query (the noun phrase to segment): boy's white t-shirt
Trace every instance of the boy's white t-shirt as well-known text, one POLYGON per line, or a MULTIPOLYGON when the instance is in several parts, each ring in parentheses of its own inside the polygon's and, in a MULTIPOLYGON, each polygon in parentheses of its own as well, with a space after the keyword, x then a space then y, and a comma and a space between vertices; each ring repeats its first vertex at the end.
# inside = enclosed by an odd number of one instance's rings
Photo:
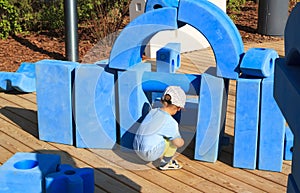
POLYGON ((159 108, 155 108, 150 111, 145 118, 139 127, 135 136, 133 146, 135 150, 140 157, 146 161, 153 161, 157 159, 161 156, 164 151, 165 147, 165 139, 172 140, 176 138, 180 138, 181 136, 178 128, 178 124, 174 118, 168 113, 164 111, 159 108))

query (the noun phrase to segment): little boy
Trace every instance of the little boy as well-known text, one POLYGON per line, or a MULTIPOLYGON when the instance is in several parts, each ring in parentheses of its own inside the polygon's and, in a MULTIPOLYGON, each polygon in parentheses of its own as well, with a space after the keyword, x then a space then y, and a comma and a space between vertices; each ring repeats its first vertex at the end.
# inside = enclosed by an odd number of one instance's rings
POLYGON ((166 88, 166 89, 161 99, 162 107, 153 109, 149 112, 143 121, 138 129, 135 137, 133 146, 136 152, 143 160, 148 161, 154 161, 161 157, 159 169, 163 170, 178 169, 182 167, 176 160, 172 159, 176 152, 177 148, 184 146, 184 141, 181 136, 179 132, 178 122, 171 116, 174 115, 184 107, 186 100, 186 96, 184 91, 178 86, 170 86, 166 88))

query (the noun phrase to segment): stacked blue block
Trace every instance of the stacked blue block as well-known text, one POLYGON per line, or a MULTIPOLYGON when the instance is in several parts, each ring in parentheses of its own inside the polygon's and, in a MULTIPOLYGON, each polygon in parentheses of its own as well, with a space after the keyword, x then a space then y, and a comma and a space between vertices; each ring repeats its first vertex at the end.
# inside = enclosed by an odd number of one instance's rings
POLYGON ((240 69, 243 74, 253 76, 262 77, 266 77, 273 76, 274 72, 275 61, 278 56, 277 52, 276 51, 272 49, 260 48, 250 48, 245 54, 240 65, 240 69))
POLYGON ((37 95, 38 113, 38 117, 39 139, 47 141, 73 145, 73 121, 72 116, 73 112, 72 105, 72 89, 73 85, 74 73, 76 67, 79 63, 62 61, 50 60, 43 60, 36 63, 36 79, 37 95))
POLYGON ((49 154, 29 153, 24 153, 20 152, 15 154, 7 161, 0 167, 0 193, 38 193, 45 192, 45 179, 44 181, 45 176, 56 171, 57 166, 60 164, 60 156, 56 155, 49 154))
POLYGON ((218 7, 212 3, 208 1, 182 0, 180 0, 179 4, 178 13, 178 21, 189 24, 195 28, 204 35, 210 44, 214 52, 216 60, 217 71, 217 75, 221 77, 232 79, 237 79, 239 75, 239 66, 240 58, 244 51, 243 43, 240 35, 236 27, 230 18, 218 7))
POLYGON ((263 170, 277 171, 280 172, 282 168, 284 149, 285 122, 285 120, 274 98, 273 93, 274 81, 274 77, 270 77, 262 80, 261 91, 261 98, 260 119, 259 136, 259 140, 258 169, 263 170))
POLYGON ((133 150, 133 141, 134 137, 142 118, 147 114, 151 106, 150 107, 149 101, 142 89, 142 78, 144 71, 151 71, 151 64, 147 63, 140 63, 133 67, 128 71, 121 72, 120 70, 118 73, 118 107, 119 117, 117 120, 120 126, 120 144, 123 150, 133 150))
POLYGON ((293 144, 294 138, 293 134, 291 130, 288 126, 286 126, 285 133, 284 155, 284 160, 292 160, 293 148, 293 144))
POLYGON ((72 166, 65 164, 63 164, 58 167, 58 171, 54 173, 48 174, 45 179, 46 191, 46 193, 94 193, 94 170, 91 168, 73 168, 72 166))
POLYGON ((237 80, 236 95, 236 101, 235 124, 234 141, 234 145, 233 166, 241 168, 254 169, 256 168, 257 149, 258 137, 258 133, 260 102, 261 79, 250 79, 240 78, 237 80))
POLYGON ((149 40, 157 33, 164 30, 172 30, 177 29, 177 8, 163 8, 144 13, 128 24, 121 33, 116 40, 111 51, 109 61, 109 68, 121 69, 125 70, 132 66, 136 65, 142 61, 142 56, 145 48, 149 40))
POLYGON ((75 103, 76 147, 85 148, 102 148, 111 149, 114 145, 116 141, 116 129, 115 106, 114 75, 106 71, 105 68, 97 65, 85 64, 76 67, 75 86, 75 103))
POLYGON ((16 72, 0 72, 0 90, 2 90, 9 91, 14 89, 21 92, 32 92, 36 91, 36 85, 35 68, 35 64, 33 63, 29 63, 23 62, 20 66, 16 72))
POLYGON ((194 156, 195 159, 198 160, 210 162, 215 162, 218 156, 220 143, 224 132, 223 127, 225 119, 226 106, 223 105, 227 99, 226 91, 224 82, 223 78, 216 77, 216 76, 204 73, 201 77, 201 83, 199 97, 198 113, 198 117, 196 131, 195 151, 194 156))
POLYGON ((180 67, 180 43, 168 43, 167 45, 160 49, 156 52, 156 71, 158 72, 175 73, 180 67))
POLYGON ((155 9, 158 9, 166 7, 172 7, 177 8, 179 3, 179 0, 147 0, 145 7, 145 12, 151 11, 155 9))

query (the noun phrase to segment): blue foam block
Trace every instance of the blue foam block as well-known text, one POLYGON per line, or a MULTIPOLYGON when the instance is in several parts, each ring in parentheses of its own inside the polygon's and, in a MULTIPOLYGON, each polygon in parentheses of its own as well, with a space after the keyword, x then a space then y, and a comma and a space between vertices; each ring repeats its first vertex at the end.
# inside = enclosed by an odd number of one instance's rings
POLYGON ((120 34, 116 40, 111 51, 109 61, 109 67, 117 69, 127 69, 131 66, 133 66, 142 61, 142 55, 144 51, 145 47, 149 41, 157 32, 165 30, 172 30, 177 29, 177 20, 176 22, 177 14, 177 8, 163 8, 147 12, 138 17, 127 25, 124 29, 120 34))
POLYGON ((94 193, 94 170, 91 168, 73 168, 72 166, 65 164, 63 164, 58 167, 58 171, 54 173, 48 174, 45 179, 46 191, 46 193, 59 193, 57 192, 66 193, 94 193))
POLYGON ((36 79, 37 93, 38 119, 39 139, 47 141, 73 145, 73 121, 72 116, 73 112, 72 105, 72 86, 75 68, 79 63, 54 60, 43 60, 36 63, 36 79))
POLYGON ((179 4, 178 13, 178 20, 185 23, 189 24, 195 28, 203 34, 206 38, 210 44, 214 52, 216 60, 217 72, 218 76, 227 78, 232 79, 237 79, 239 74, 239 66, 240 58, 244 51, 243 43, 240 35, 235 25, 229 17, 218 7, 212 3, 208 1, 180 0, 179 4))
POLYGON ((300 15, 300 5, 298 2, 290 14, 287 21, 284 34, 285 49, 285 57, 289 57, 292 55, 289 55, 292 50, 297 49, 299 52, 300 50, 300 36, 299 38, 300 30, 300 23, 299 19, 300 15))
POLYGON ((151 71, 151 64, 147 63, 141 63, 134 66, 128 71, 122 72, 118 72, 118 104, 119 118, 117 119, 120 126, 120 145, 123 150, 133 150, 133 141, 134 137, 139 125, 144 117, 148 112, 151 107, 149 101, 147 97, 142 89, 142 76, 144 71, 151 71))
POLYGON ((292 173, 295 183, 297 187, 300 187, 300 156, 299 151, 300 153, 300 140, 299 136, 294 135, 294 143, 293 148, 292 165, 292 173))
POLYGON ((293 144, 294 138, 293 134, 291 130, 288 126, 286 126, 285 130, 285 134, 284 151, 284 160, 292 160, 293 148, 293 144))
POLYGON ((114 74, 107 72, 104 68, 97 65, 87 64, 76 67, 75 84, 75 113, 76 135, 76 147, 87 148, 104 148, 111 149, 115 145, 116 139, 116 126, 115 107, 114 74))
POLYGON ((19 91, 22 92, 32 92, 36 91, 35 67, 35 63, 29 63, 23 62, 20 66, 16 72, 0 72, 0 90, 2 90, 9 91, 14 89, 19 91))
POLYGON ((44 177, 50 173, 56 172, 56 168, 60 163, 60 156, 51 154, 27 153, 19 152, 15 154, 0 167, 0 193, 19 193, 23 192, 34 193, 38 193, 45 192, 45 188, 44 186, 45 182, 44 177))
POLYGON ((275 59, 279 57, 277 52, 276 51, 272 49, 260 48, 250 48, 245 54, 240 65, 240 69, 243 74, 246 75, 261 77, 268 77, 274 74, 275 59))
POLYGON ((260 89, 261 79, 248 79, 240 78, 237 80, 236 93, 236 103, 235 122, 234 143, 233 166, 235 167, 251 169, 255 169, 256 167, 257 150, 258 136, 259 112, 260 106, 260 89))
POLYGON ((168 43, 167 45, 160 49, 156 52, 156 71, 158 72, 175 73, 180 67, 180 62, 181 64, 180 57, 180 43, 168 43))
POLYGON ((288 177, 287 192, 288 193, 300 193, 300 191, 295 182, 294 178, 292 174, 289 174, 288 177))
POLYGON ((178 6, 179 0, 148 0, 147 2, 146 0, 145 11, 145 12, 166 7, 173 7, 177 8, 178 6))
POLYGON ((144 72, 142 78, 142 87, 144 91, 149 92, 147 91, 154 92, 162 92, 170 85, 179 86, 184 90, 186 94, 193 95, 197 95, 199 94, 200 86, 200 81, 201 75, 185 74, 164 73, 160 72, 144 72))
POLYGON ((275 99, 285 118, 288 124, 294 135, 300 136, 300 130, 299 126, 300 124, 300 120, 298 115, 300 107, 300 78, 299 73, 300 75, 300 66, 288 65, 285 59, 281 58, 276 60, 274 80, 274 93, 275 99))
POLYGON ((280 172, 282 168, 284 149, 285 122, 285 120, 273 96, 274 78, 270 77, 263 79, 261 87, 261 106, 260 110, 259 143, 258 168, 258 169, 263 170, 277 171, 280 172))
POLYGON ((199 98, 198 113, 198 119, 197 123, 196 132, 195 151, 194 158, 198 160, 210 162, 215 162, 217 159, 219 151, 220 136, 222 136, 224 121, 225 113, 223 105, 227 97, 226 95, 224 81, 223 79, 209 74, 202 74, 200 90, 199 98))

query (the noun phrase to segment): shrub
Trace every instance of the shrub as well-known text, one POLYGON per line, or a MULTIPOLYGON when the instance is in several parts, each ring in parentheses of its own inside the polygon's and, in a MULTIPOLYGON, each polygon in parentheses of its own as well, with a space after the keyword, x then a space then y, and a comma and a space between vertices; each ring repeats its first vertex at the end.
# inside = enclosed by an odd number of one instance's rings
POLYGON ((21 27, 18 20, 19 15, 19 11, 15 7, 9 0, 0 0, 0 37, 1 39, 6 38, 11 34, 21 32, 21 27))

